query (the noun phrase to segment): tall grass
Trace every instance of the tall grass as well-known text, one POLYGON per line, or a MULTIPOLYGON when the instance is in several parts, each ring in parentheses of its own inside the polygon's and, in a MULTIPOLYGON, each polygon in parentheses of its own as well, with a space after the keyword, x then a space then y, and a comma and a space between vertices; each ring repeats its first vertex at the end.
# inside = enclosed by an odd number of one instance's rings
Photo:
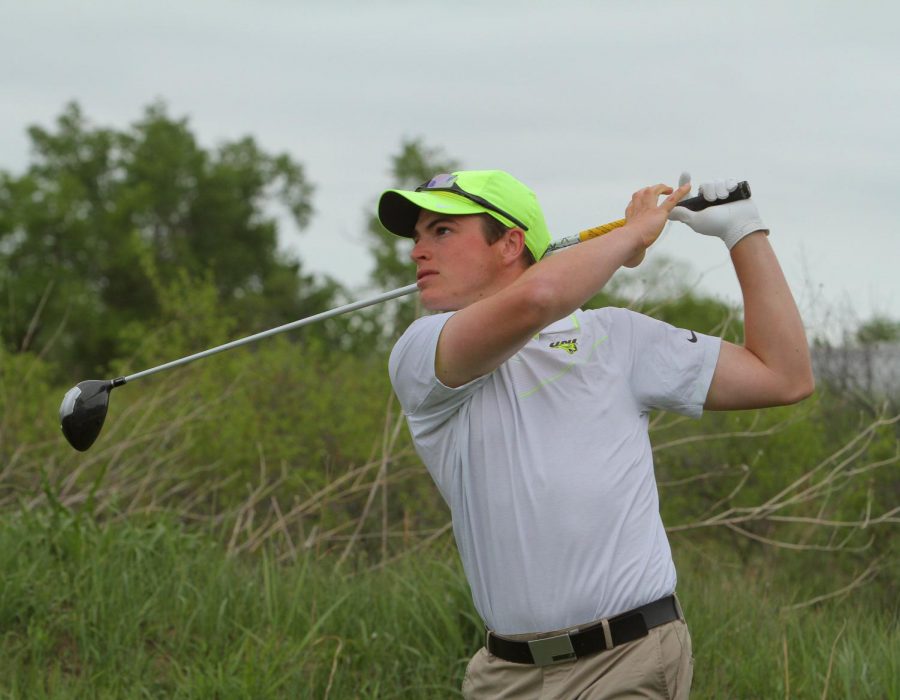
MULTIPOLYGON (((226 354, 114 394, 109 419, 96 445, 87 453, 73 452, 58 433, 57 408, 66 387, 52 386, 50 370, 37 356, 0 354, 0 697, 349 698, 456 698, 467 659, 481 644, 481 631, 448 531, 448 511, 414 452, 385 377, 383 355, 335 353, 327 344, 279 341, 242 353, 226 354)), ((876 410, 824 392, 800 406, 761 412, 714 414, 695 422, 661 413, 651 426, 663 514, 679 561, 679 588, 696 644, 695 698, 900 698, 898 620, 900 567, 896 546, 900 416, 895 406, 876 410)), ((147 344, 131 365, 150 366, 178 354, 169 335, 147 344)))
POLYGON ((228 557, 222 544, 186 531, 167 518, 102 526, 61 513, 26 513, 5 520, 0 531, 0 565, 5 573, 0 594, 0 690, 13 698, 168 697, 180 698, 247 697, 452 697, 463 664, 477 637, 465 583, 456 569, 441 558, 410 559, 379 571, 348 576, 328 562, 305 557, 288 566, 279 565, 265 552, 249 558, 228 557))
POLYGON ((819 557, 819 570, 797 567, 794 553, 768 559, 768 567, 742 564, 720 547, 694 547, 679 537, 674 543, 679 573, 679 594, 691 629, 695 659, 694 698, 792 698, 877 699, 900 698, 900 601, 885 601, 879 588, 860 588, 818 603, 809 603, 809 590, 821 587, 829 578, 825 557, 819 557))
MULTIPOLYGON (((0 528, 0 696, 12 698, 455 698, 469 656, 481 645, 481 629, 450 540, 438 540, 428 549, 375 568, 337 566, 335 557, 315 558, 309 552, 290 563, 278 564, 265 548, 255 555, 229 556, 224 545, 163 517, 99 525, 59 507, 5 515, 0 528)), ((900 698, 900 636, 897 606, 873 605, 864 593, 789 610, 792 591, 773 587, 774 577, 709 559, 684 547, 679 550, 680 593, 693 632, 696 661, 694 698, 900 698)))

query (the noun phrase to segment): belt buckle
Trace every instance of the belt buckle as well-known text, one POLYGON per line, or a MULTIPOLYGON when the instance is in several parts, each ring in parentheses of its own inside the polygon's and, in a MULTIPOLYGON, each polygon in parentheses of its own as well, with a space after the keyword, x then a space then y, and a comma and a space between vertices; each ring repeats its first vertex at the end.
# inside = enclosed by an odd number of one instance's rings
POLYGON ((541 639, 527 641, 535 666, 545 666, 561 663, 576 658, 569 633, 541 639))

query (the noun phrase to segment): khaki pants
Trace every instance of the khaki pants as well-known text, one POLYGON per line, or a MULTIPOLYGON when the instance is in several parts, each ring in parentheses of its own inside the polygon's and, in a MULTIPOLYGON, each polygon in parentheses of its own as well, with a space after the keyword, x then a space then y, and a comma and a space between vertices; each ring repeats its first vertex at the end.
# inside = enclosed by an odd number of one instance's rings
POLYGON ((484 647, 469 661, 462 687, 463 696, 468 700, 531 699, 536 700, 603 700, 615 698, 645 698, 673 700, 684 700, 689 697, 693 668, 693 662, 690 637, 686 624, 679 619, 650 630, 648 636, 584 658, 549 666, 539 667, 509 662, 489 654, 484 647))

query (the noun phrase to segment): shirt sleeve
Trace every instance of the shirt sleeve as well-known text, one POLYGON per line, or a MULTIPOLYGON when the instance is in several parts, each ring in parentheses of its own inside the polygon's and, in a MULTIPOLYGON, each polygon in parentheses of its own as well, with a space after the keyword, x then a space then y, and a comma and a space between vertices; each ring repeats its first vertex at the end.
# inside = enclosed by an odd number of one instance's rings
POLYGON ((435 375, 435 358, 438 340, 445 323, 452 316, 452 312, 418 318, 405 332, 392 349, 389 361, 389 374, 393 386, 406 416, 429 416, 433 422, 441 422, 455 413, 462 404, 480 385, 487 377, 480 377, 460 387, 452 388, 443 384, 435 375))
POLYGON ((644 408, 669 410, 693 417, 701 416, 717 362, 721 343, 719 338, 676 327, 641 314, 619 309, 617 324, 627 325, 630 336, 630 380, 636 399, 644 408))

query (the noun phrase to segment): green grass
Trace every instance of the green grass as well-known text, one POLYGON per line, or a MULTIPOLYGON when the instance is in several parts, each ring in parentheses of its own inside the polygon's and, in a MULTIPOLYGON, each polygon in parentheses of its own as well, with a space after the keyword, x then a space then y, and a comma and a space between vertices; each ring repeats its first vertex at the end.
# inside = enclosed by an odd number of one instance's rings
MULTIPOLYGON (((889 580, 872 588, 861 588, 817 605, 803 605, 817 590, 838 588, 826 568, 791 566, 787 574, 753 565, 728 564, 698 557, 694 549, 679 556, 679 594, 691 629, 695 659, 694 698, 788 698, 877 699, 900 698, 900 605, 894 600, 886 604, 884 592, 893 588, 889 580)), ((819 567, 828 557, 820 558, 819 567)))
MULTIPOLYGON (((163 517, 98 525, 61 509, 4 514, 0 529, 0 698, 457 698, 465 663, 480 644, 480 629, 459 564, 448 546, 413 554, 383 568, 349 574, 332 560, 306 557, 289 564, 277 564, 268 553, 238 558, 227 556, 223 544, 163 517)), ((687 551, 679 556, 681 596, 692 628, 696 660, 694 698, 821 698, 827 682, 828 698, 900 698, 900 643, 896 607, 889 611, 864 589, 820 606, 780 613, 781 606, 798 598, 794 587, 736 565, 711 566, 708 559, 687 551)))
POLYGON ((223 546, 163 519, 142 524, 130 522, 102 527, 61 514, 29 516, 6 519, 0 531, 0 566, 5 573, 0 588, 0 691, 12 697, 32 698, 121 697, 224 698, 313 697, 452 697, 476 636, 465 584, 455 567, 436 559, 411 559, 382 571, 351 576, 337 572, 333 564, 308 558, 289 566, 278 565, 266 554, 246 559, 228 558, 223 546))

